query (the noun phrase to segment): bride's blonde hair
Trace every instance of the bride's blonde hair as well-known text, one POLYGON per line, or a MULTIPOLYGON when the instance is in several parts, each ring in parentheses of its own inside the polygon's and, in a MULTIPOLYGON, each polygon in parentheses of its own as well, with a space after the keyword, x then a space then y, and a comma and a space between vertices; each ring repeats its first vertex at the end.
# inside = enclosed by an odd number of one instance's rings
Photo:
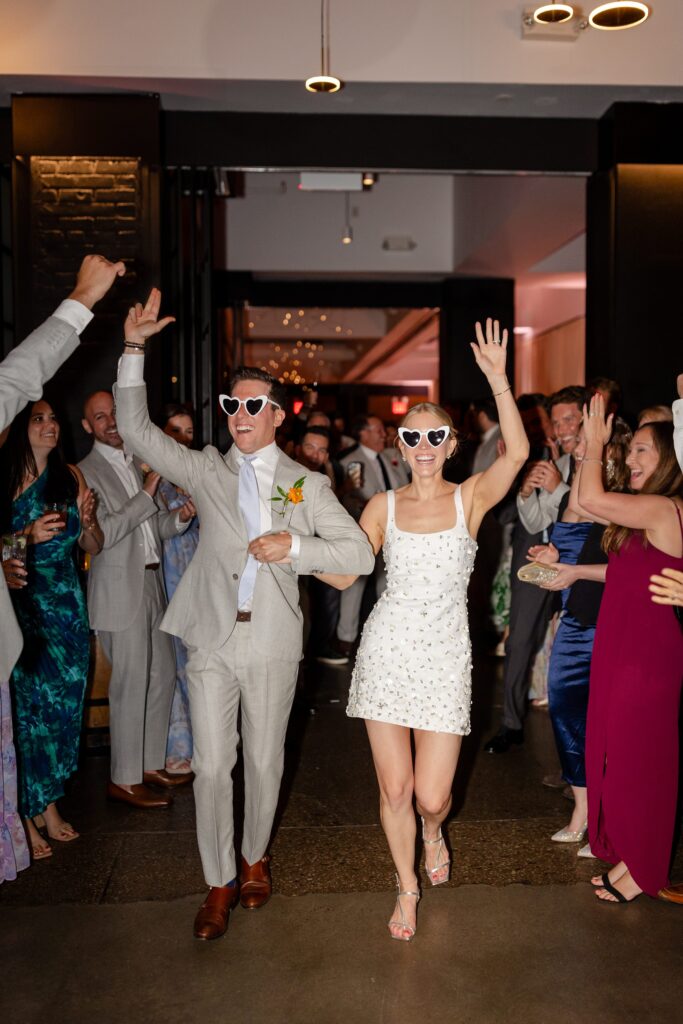
POLYGON ((403 418, 400 424, 401 427, 405 427, 411 416, 420 413, 428 413, 436 417, 441 423, 449 428, 449 437, 457 441, 458 435, 451 417, 444 408, 431 402, 420 402, 410 408, 403 418))

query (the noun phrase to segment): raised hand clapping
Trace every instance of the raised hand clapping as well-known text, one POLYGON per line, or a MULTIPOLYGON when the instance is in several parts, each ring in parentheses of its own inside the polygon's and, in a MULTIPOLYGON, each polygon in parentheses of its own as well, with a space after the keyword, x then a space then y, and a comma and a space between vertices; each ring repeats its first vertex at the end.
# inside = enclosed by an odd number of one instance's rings
POLYGON ((603 448, 609 441, 612 431, 612 425, 614 413, 605 418, 605 404, 603 396, 597 391, 591 398, 590 407, 583 405, 583 427, 587 447, 594 445, 603 448))

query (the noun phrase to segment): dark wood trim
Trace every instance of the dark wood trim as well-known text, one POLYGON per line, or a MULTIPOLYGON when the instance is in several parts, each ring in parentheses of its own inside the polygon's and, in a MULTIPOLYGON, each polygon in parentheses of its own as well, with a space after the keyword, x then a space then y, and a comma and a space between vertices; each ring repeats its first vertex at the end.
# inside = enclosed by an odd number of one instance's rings
POLYGON ((159 159, 160 133, 159 96, 154 94, 117 96, 105 95, 21 95, 12 97, 12 155, 75 156, 86 154, 90 156, 138 156, 146 164, 155 165, 159 159))
POLYGON ((442 303, 443 281, 395 280, 366 280, 284 279, 261 280, 246 272, 223 271, 214 271, 214 300, 217 308, 226 308, 233 304, 242 302, 257 306, 273 307, 299 305, 303 306, 345 308, 383 308, 387 307, 408 308, 438 307, 442 303))
POLYGON ((244 169, 259 167, 278 169, 335 168, 402 171, 467 172, 477 171, 588 174, 596 169, 598 161, 598 120, 584 119, 454 117, 439 116, 338 114, 334 115, 163 111, 163 156, 167 165, 202 165, 244 169))

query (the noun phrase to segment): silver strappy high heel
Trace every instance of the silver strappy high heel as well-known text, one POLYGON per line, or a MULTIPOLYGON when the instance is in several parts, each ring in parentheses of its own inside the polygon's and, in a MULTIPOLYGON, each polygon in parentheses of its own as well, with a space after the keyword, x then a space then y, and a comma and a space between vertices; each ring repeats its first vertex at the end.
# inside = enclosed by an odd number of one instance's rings
POLYGON ((425 871, 432 886, 437 886, 447 882, 449 878, 451 861, 446 852, 446 857, 442 860, 441 858, 445 850, 445 845, 441 829, 440 827, 437 838, 431 839, 425 838, 425 825, 424 818, 421 817, 422 827, 422 840, 425 845, 439 844, 437 855, 437 864, 431 869, 427 867, 425 862, 425 871), (448 869, 444 878, 438 878, 439 873, 444 867, 448 869))
POLYGON ((396 884, 398 892, 397 899, 397 904, 399 911, 400 919, 392 918, 388 925, 390 932, 391 938, 400 941, 411 941, 415 934, 416 928, 407 923, 403 910, 401 902, 401 897, 406 896, 412 896, 416 897, 416 907, 419 902, 421 897, 419 891, 400 890, 400 885, 399 876, 396 874, 396 884), (395 934, 390 930, 393 926, 410 933, 407 935, 403 935, 395 934))

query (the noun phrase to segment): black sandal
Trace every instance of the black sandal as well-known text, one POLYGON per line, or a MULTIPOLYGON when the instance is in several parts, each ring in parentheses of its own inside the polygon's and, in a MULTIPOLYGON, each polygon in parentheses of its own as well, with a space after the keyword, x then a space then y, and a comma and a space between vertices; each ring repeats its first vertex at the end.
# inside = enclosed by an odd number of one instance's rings
MULTIPOLYGON (((627 898, 609 882, 607 875, 603 875, 604 886, 595 888, 602 888, 613 896, 614 896, 618 903, 623 904, 627 904, 632 902, 639 898, 642 893, 640 893, 630 899, 627 898)), ((598 896, 597 898, 604 903, 610 903, 613 902, 602 899, 598 896)))

